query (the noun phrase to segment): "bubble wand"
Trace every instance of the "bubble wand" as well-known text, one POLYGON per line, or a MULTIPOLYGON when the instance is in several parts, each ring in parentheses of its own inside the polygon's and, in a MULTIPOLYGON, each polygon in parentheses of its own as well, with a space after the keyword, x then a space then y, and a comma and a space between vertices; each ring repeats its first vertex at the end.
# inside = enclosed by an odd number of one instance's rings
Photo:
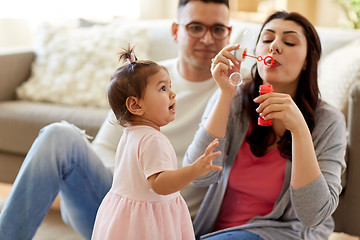
MULTIPOLYGON (((260 62, 263 61, 266 66, 270 67, 274 64, 274 60, 272 56, 267 56, 264 58, 261 56, 252 56, 247 54, 247 49, 245 48, 239 48, 234 51, 234 56, 235 56, 237 60, 242 61, 240 62, 244 61, 245 57, 250 57, 254 58, 258 61, 260 62)), ((242 84, 243 84, 243 78, 240 72, 234 72, 229 76, 229 80, 232 85, 234 86, 238 86, 242 84)))

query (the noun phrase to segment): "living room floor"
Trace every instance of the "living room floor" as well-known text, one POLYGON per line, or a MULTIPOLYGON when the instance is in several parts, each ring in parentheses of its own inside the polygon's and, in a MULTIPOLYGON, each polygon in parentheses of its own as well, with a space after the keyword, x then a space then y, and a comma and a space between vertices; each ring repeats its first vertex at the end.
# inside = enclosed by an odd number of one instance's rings
MULTIPOLYGON (((82 237, 79 235, 62 221, 60 212, 58 208, 58 204, 56 202, 44 220, 33 239, 36 240, 82 240, 82 237)), ((11 187, 12 185, 0 183, 0 212, 11 187)), ((342 233, 334 233, 330 236, 329 240, 360 240, 360 237, 352 236, 342 233)))

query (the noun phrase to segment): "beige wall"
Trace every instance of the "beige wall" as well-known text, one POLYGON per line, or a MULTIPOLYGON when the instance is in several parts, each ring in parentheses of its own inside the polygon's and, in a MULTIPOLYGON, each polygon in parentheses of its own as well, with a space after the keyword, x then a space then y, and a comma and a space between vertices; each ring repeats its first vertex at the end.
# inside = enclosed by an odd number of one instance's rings
POLYGON ((29 26, 28 25, 26 21, 18 19, 0 19, 0 49, 3 48, 9 48, 16 47, 27 48, 32 46, 32 37, 29 26))
POLYGON ((336 1, 337 0, 230 0, 230 6, 232 11, 232 16, 239 19, 262 22, 268 14, 275 10, 280 10, 297 11, 309 19, 314 25, 330 27, 343 27, 346 23, 346 16, 342 9, 336 1))
POLYGON ((347 18, 346 20, 346 15, 342 9, 339 5, 335 0, 316 0, 318 1, 316 15, 316 21, 317 25, 325 26, 330 27, 344 27, 345 24, 346 26, 347 18))
MULTIPOLYGON (((232 14, 233 17, 246 20, 262 22, 264 19, 271 11, 285 9, 291 11, 297 11, 306 16, 314 25, 332 27, 343 27, 346 23, 346 17, 341 7, 337 4, 336 0, 230 0, 230 10, 237 12, 232 14), (263 12, 259 14, 255 13, 258 9, 263 12)), ((176 11, 178 3, 178 0, 141 0, 141 11, 140 18, 144 19, 167 18, 176 18, 176 11)))
MULTIPOLYGON (((304 15, 308 15, 315 25, 331 27, 343 27, 346 20, 346 16, 335 0, 230 0, 230 8, 234 10, 240 9, 242 13, 252 13, 250 14, 232 14, 232 16, 240 19, 247 20, 262 21, 267 15, 267 13, 259 14, 255 12, 258 4, 266 2, 269 3, 274 3, 276 8, 280 8, 283 6, 293 8, 290 10, 300 9, 304 15)), ((23 20, 13 19, 0 19, 0 45, 0 49, 12 47, 31 47, 32 42, 31 41, 32 36, 27 22, 23 20)), ((140 19, 147 19, 166 18, 175 19, 178 2, 178 0, 141 0, 141 10, 140 19)), ((270 9, 265 6, 265 9, 270 9)))
POLYGON ((141 9, 140 18, 143 19, 149 19, 166 18, 175 19, 176 17, 176 11, 178 3, 178 0, 141 0, 141 9))

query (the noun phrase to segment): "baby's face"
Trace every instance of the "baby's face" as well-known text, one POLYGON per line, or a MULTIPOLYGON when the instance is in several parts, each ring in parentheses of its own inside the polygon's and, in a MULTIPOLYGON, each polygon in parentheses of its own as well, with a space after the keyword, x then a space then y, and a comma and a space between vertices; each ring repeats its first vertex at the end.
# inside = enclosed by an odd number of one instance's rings
POLYGON ((171 90, 171 83, 169 75, 167 71, 162 68, 160 71, 148 77, 146 86, 143 98, 139 100, 139 104, 143 111, 142 118, 153 123, 159 127, 163 126, 167 124, 175 119, 175 105, 176 101, 175 98, 176 94, 171 90))

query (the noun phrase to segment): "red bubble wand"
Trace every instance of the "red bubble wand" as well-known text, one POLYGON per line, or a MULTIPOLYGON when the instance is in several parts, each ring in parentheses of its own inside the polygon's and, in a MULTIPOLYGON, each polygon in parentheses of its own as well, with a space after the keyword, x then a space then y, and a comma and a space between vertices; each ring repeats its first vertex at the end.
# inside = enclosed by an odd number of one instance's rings
MULTIPOLYGON (((240 61, 244 61, 247 56, 255 59, 260 62, 263 61, 266 66, 270 67, 274 64, 274 60, 272 56, 267 56, 264 58, 261 56, 252 56, 247 54, 247 49, 245 48, 239 48, 234 51, 234 56, 240 61)), ((238 86, 242 84, 243 84, 243 78, 240 72, 234 72, 229 76, 229 80, 232 85, 234 86, 238 86)))

